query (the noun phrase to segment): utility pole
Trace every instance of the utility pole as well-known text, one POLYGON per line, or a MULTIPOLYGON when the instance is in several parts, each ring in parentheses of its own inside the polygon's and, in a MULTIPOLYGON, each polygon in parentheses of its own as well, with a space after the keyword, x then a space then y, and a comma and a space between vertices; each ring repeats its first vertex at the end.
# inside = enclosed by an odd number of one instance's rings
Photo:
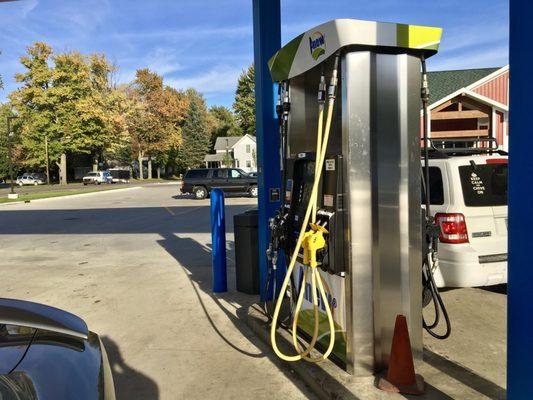
MULTIPOLYGON (((229 139, 226 138, 226 156, 224 164, 229 163, 229 139)), ((225 165, 226 168, 231 166, 229 165, 225 165)))
POLYGON ((47 185, 50 185, 50 181, 49 164, 48 142, 48 137, 49 136, 45 135, 45 163, 46 169, 47 185))
POLYGON ((8 150, 9 163, 10 185, 10 195, 9 197, 13 198, 17 197, 14 190, 14 184, 13 167, 12 144, 13 133, 11 130, 11 120, 17 118, 14 116, 7 116, 7 128, 8 150))

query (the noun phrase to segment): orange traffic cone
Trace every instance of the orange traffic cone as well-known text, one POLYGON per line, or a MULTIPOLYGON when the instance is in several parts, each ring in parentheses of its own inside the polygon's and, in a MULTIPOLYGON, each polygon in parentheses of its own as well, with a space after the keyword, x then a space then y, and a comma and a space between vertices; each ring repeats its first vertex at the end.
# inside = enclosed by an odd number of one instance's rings
POLYGON ((386 378, 381 377, 378 383, 378 388, 385 391, 405 394, 420 395, 424 393, 425 389, 425 383, 422 376, 415 374, 413 358, 406 319, 404 315, 398 315, 396 319, 394 332, 391 349, 388 369, 386 378))

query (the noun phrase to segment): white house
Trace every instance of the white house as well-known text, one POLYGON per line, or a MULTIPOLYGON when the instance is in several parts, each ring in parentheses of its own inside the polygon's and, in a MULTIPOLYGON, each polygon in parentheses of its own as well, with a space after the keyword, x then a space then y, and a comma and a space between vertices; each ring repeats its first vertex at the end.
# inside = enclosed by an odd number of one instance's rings
POLYGON ((256 138, 248 134, 242 136, 218 137, 214 145, 215 154, 207 154, 204 158, 205 165, 209 168, 232 167, 239 168, 247 172, 256 171, 256 138), (231 160, 231 165, 226 165, 225 160, 231 160))

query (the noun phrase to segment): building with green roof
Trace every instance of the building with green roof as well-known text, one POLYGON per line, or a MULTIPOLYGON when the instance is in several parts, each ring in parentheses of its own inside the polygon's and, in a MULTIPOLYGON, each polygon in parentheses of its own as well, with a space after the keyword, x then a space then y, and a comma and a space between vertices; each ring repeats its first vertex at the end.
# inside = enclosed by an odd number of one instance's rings
POLYGON ((451 139, 456 138, 482 138, 491 137, 496 138, 500 147, 504 149, 508 148, 508 119, 509 103, 508 99, 509 87, 509 66, 501 67, 428 72, 428 82, 430 93, 430 137, 435 138, 451 139))

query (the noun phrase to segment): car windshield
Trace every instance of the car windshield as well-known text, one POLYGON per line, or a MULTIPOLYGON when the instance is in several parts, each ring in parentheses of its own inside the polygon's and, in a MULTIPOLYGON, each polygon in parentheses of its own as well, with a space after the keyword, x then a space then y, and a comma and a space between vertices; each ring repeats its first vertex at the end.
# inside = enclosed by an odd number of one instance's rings
POLYGON ((496 206, 507 206, 508 164, 505 162, 498 163, 484 164, 475 164, 459 167, 461 183, 465 205, 473 207, 496 206))

